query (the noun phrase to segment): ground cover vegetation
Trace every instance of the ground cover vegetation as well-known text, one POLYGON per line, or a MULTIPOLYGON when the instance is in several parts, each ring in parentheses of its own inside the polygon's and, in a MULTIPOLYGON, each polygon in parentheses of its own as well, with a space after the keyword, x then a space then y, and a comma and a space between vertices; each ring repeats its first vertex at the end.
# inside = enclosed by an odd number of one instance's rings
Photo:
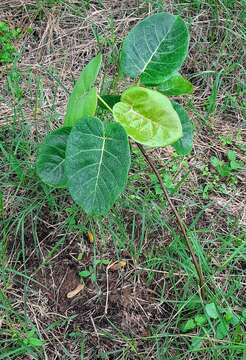
MULTIPOLYGON (((246 308, 245 301, 245 164, 244 79, 243 56, 245 1, 165 1, 76 1, 56 0, 28 1, 24 4, 14 0, 1 2, 0 8, 0 52, 1 74, 0 135, 1 168, 0 211, 1 230, 0 251, 0 359, 244 359, 246 355, 245 338, 246 308), (119 154, 124 172, 118 191, 105 197, 103 207, 93 192, 77 183, 68 186, 66 176, 76 171, 81 162, 73 163, 74 144, 79 132, 90 125, 93 119, 98 132, 99 127, 112 135, 119 136, 124 145, 119 154), (153 68, 144 66, 148 73, 138 70, 143 68, 136 58, 132 67, 128 56, 132 40, 144 22, 165 16, 177 20, 190 34, 190 43, 182 38, 185 57, 176 65, 175 74, 166 66, 165 78, 156 76, 153 68), (150 101, 164 101, 177 126, 166 136, 146 138, 145 133, 129 127, 125 115, 129 106, 129 98, 139 99, 147 94, 150 101), (64 173, 60 171, 52 178, 52 169, 44 166, 48 159, 47 144, 59 132, 68 139, 70 159, 64 173), (201 294, 201 282, 192 256, 168 199, 177 209, 194 253, 203 273, 205 294, 201 294), (81 92, 81 78, 92 65, 94 78, 86 76, 82 83, 88 87, 81 96, 88 96, 82 114, 75 111, 76 91, 81 92), (84 203, 81 191, 95 199, 84 203), (184 125, 183 117, 188 125, 188 144, 184 139, 187 129, 184 125), (167 199, 163 194, 163 184, 167 193, 167 199), (58 182, 51 187, 52 179, 58 182), (128 143, 126 133, 132 138, 128 143), (83 122, 78 119, 86 114, 83 122), (131 167, 128 155, 131 151, 131 167)), ((112 180, 104 174, 106 182, 112 180)))

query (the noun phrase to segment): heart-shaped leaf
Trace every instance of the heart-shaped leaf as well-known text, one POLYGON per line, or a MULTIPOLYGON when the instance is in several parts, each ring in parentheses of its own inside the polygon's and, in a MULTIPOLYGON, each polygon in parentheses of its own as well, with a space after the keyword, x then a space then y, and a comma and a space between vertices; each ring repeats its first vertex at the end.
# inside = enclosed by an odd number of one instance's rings
POLYGON ((161 84, 163 80, 179 70, 184 61, 187 54, 189 42, 189 36, 187 28, 184 22, 179 16, 175 16, 167 13, 160 13, 151 16, 145 19, 135 26, 129 33, 123 43, 120 65, 121 73, 134 79, 140 76, 140 79, 143 84, 161 84))
POLYGON ((71 130, 71 128, 64 128, 66 127, 55 130, 47 135, 43 143, 40 147, 37 162, 36 168, 38 176, 40 177, 42 181, 49 185, 57 187, 65 187, 67 183, 67 178, 65 174, 64 168, 65 162, 65 155, 67 140, 71 130))
POLYGON ((192 149, 193 141, 193 125, 189 118, 188 114, 185 110, 179 103, 172 101, 172 104, 180 119, 182 126, 183 135, 178 141, 171 145, 175 148, 176 152, 180 155, 186 155, 190 153, 192 149))
POLYGON ((92 116, 95 114, 97 103, 97 97, 96 88, 93 86, 96 80, 99 71, 101 66, 102 58, 101 54, 99 54, 88 63, 88 64, 82 71, 79 78, 75 84, 74 88, 69 98, 64 123, 65 126, 73 127, 82 117, 88 116, 92 116))
POLYGON ((112 206, 125 187, 130 164, 130 150, 127 135, 124 129, 120 124, 114 123, 109 123, 105 125, 97 118, 92 118, 88 117, 77 123, 72 130, 68 140, 66 155, 66 173, 68 177, 68 184, 69 190, 75 202, 81 206, 89 214, 105 214, 112 206))
POLYGON ((131 87, 124 92, 121 97, 121 102, 114 105, 113 112, 114 118, 123 125, 128 135, 132 137, 136 141, 142 144, 154 147, 165 146, 176 142, 182 135, 182 129, 178 114, 177 114, 168 98, 157 91, 141 87, 131 87))
POLYGON ((170 96, 177 96, 187 94, 191 94, 193 91, 193 86, 191 82, 184 78, 181 74, 178 73, 173 75, 162 83, 157 87, 158 91, 159 91, 165 95, 170 96))

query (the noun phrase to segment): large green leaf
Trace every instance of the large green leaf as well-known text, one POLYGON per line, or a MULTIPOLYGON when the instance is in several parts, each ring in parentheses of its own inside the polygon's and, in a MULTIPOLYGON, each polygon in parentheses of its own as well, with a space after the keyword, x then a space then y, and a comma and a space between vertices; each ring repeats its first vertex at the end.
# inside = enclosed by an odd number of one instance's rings
POLYGON ((190 153, 192 149, 193 139, 193 125, 189 118, 188 114, 185 110, 179 103, 172 101, 172 104, 175 110, 178 114, 182 125, 183 135, 176 143, 172 144, 178 154, 182 155, 186 155, 190 153))
POLYGON ((68 177, 68 182, 69 190, 75 202, 81 206, 89 214, 105 214, 114 203, 125 187, 130 164, 130 153, 127 135, 124 129, 120 124, 114 123, 109 123, 105 125, 98 119, 88 117, 77 123, 75 127, 73 128, 69 137, 66 153, 66 173, 68 177))
POLYGON ((160 84, 167 77, 178 70, 182 65, 187 54, 189 42, 189 34, 186 26, 184 22, 179 16, 175 16, 168 13, 160 13, 151 16, 145 19, 134 27, 129 33, 123 43, 121 55, 120 68, 123 75, 128 76, 134 79, 140 76, 142 84, 160 84))
POLYGON ((92 116, 95 114, 97 103, 97 97, 96 88, 93 86, 96 80, 99 71, 101 66, 102 58, 101 54, 99 54, 88 63, 88 64, 82 71, 79 78, 75 84, 74 88, 69 98, 64 123, 65 126, 73 127, 82 117, 87 116, 92 116))
POLYGON ((182 129, 178 114, 177 114, 168 98, 157 91, 141 87, 131 87, 124 92, 121 97, 121 101, 113 106, 113 113, 115 120, 121 123, 125 129, 128 135, 138 142, 142 144, 154 147, 165 146, 176 142, 182 135, 182 129))
POLYGON ((64 168, 65 162, 65 155, 67 140, 71 130, 71 128, 60 128, 55 130, 47 135, 43 143, 40 147, 36 167, 37 172, 38 176, 42 179, 42 181, 49 185, 57 187, 65 187, 67 183, 67 178, 65 174, 64 168))
POLYGON ((176 73, 162 83, 157 87, 158 91, 159 91, 165 95, 170 96, 177 96, 187 94, 191 94, 193 91, 193 86, 191 82, 183 77, 180 73, 176 73))

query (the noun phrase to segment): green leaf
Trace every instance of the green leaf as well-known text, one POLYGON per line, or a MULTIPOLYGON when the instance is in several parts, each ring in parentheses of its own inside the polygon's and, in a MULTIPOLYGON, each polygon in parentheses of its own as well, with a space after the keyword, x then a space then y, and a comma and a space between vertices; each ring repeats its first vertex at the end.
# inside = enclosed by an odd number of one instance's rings
POLYGON ((220 322, 217 326, 216 331, 216 337, 221 340, 225 338, 228 334, 229 327, 227 326, 229 325, 222 323, 224 322, 220 322))
POLYGON ((235 314, 230 310, 227 310, 224 316, 224 320, 228 323, 229 323, 234 326, 235 326, 240 323, 240 317, 235 314))
POLYGON ((92 273, 88 270, 84 270, 84 271, 79 272, 79 275, 84 278, 86 278, 90 276, 91 274, 92 273))
POLYGON ((206 304, 205 309, 207 313, 208 316, 213 319, 217 319, 219 315, 215 304, 213 303, 208 303, 210 304, 206 304))
POLYGON ((165 95, 170 96, 177 96, 187 94, 191 94, 193 91, 193 86, 191 82, 183 77, 180 73, 176 73, 162 83, 156 89, 165 95))
POLYGON ((110 260, 106 259, 98 259, 96 260, 95 261, 95 265, 106 265, 110 264, 110 260))
POLYGON ((190 349, 193 351, 197 351, 201 348, 203 339, 203 337, 199 336, 194 336, 193 335, 191 344, 190 349))
POLYGON ((224 316, 225 321, 230 322, 233 318, 234 315, 232 311, 228 310, 228 312, 227 310, 224 316))
POLYGON ((103 55, 99 54, 95 57, 94 57, 82 71, 79 78, 75 84, 74 88, 69 98, 65 117, 64 124, 66 126, 71 127, 75 125, 82 118, 86 116, 93 116, 95 113, 97 105, 97 96, 96 89, 97 88, 93 87, 100 69, 103 55))
POLYGON ((195 319, 191 319, 187 320, 184 324, 182 324, 181 329, 182 333, 183 331, 184 333, 189 331, 195 329, 197 325, 196 324, 194 320, 195 319))
POLYGON ((64 168, 65 162, 65 155, 67 140, 71 130, 71 128, 64 128, 66 127, 55 130, 47 135, 43 143, 40 147, 37 162, 36 168, 38 176, 40 177, 42 181, 49 185, 57 187, 65 187, 67 183, 67 178, 65 174, 64 168))
POLYGON ((233 161, 237 160, 236 159, 236 155, 237 156, 235 151, 231 150, 228 150, 227 154, 228 160, 233 161))
POLYGON ((211 163, 216 169, 219 165, 220 167, 222 163, 223 164, 217 157, 213 156, 212 156, 210 160, 211 163))
POLYGON ((76 203, 80 205, 89 214, 105 214, 112 206, 125 187, 130 164, 130 150, 127 135, 121 125, 116 123, 103 124, 99 119, 88 117, 77 123, 75 127, 73 128, 69 137, 66 153, 66 171, 68 178, 68 184, 71 195, 76 203))
POLYGON ((117 103, 113 108, 113 113, 115 120, 121 123, 125 129, 128 135, 132 137, 136 141, 142 144, 154 147, 165 146, 176 142, 182 135, 182 127, 179 118, 170 101, 167 97, 156 91, 141 87, 131 87, 124 92, 121 97, 121 102, 117 103))
POLYGON ((230 175, 232 169, 230 168, 229 164, 225 163, 223 160, 219 160, 217 157, 213 156, 212 156, 210 160, 211 163, 215 168, 220 175, 220 176, 225 177, 230 175))
POLYGON ((28 342, 30 346, 37 347, 43 346, 44 344, 45 343, 41 340, 40 339, 31 337, 32 338, 28 338, 28 342))
POLYGON ((230 161, 230 168, 233 170, 238 170, 242 168, 243 168, 243 163, 239 161, 233 160, 234 161, 230 161))
POLYGON ((207 322, 207 320, 206 316, 202 315, 203 314, 199 314, 195 316, 195 321, 198 326, 202 326, 206 324, 207 322))
POLYGON ((245 308, 242 312, 242 316, 245 321, 246 319, 246 310, 245 308))
POLYGON ((172 104, 179 117, 182 127, 183 135, 178 141, 171 145, 175 148, 175 149, 178 154, 181 155, 186 155, 190 153, 192 149, 193 141, 193 125, 189 118, 188 114, 182 106, 176 102, 172 101, 172 104))
MULTIPOLYGON (((114 108, 113 107, 116 103, 120 102, 121 97, 119 96, 121 95, 104 95, 100 97, 105 101, 103 102, 106 102, 110 108, 114 108)), ((108 109, 100 99, 99 97, 98 105, 103 108, 108 110, 108 109)))
POLYGON ((140 79, 143 84, 161 84, 163 80, 179 70, 187 55, 189 40, 189 34, 186 26, 184 22, 179 16, 175 16, 168 13, 160 13, 151 16, 145 19, 135 26, 128 34, 124 41, 121 53, 120 70, 122 74, 134 79, 140 76, 140 79))

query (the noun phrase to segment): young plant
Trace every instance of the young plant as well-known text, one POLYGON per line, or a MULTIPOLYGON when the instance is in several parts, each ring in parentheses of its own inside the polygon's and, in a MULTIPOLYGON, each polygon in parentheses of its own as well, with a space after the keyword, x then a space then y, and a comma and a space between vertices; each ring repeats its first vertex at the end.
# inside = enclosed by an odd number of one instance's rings
POLYGON ((0 64, 3 63, 1 64, 11 63, 14 59, 16 53, 16 49, 13 44, 13 40, 14 42, 19 36, 21 32, 20 28, 14 29, 10 29, 9 25, 6 22, 0 21, 0 64))
POLYGON ((135 26, 129 33, 123 43, 120 58, 120 76, 134 80, 133 84, 123 92, 121 96, 115 95, 100 96, 95 86, 95 82, 101 66, 102 58, 100 54, 90 61, 81 74, 69 98, 65 119, 64 126, 48 134, 40 148, 37 163, 37 173, 44 182, 51 186, 67 188, 75 202, 80 205, 87 214, 92 215, 106 214, 116 201, 125 188, 130 166, 130 150, 128 137, 135 141, 157 177, 161 187, 170 205, 174 212, 182 232, 186 240, 200 279, 200 286, 204 285, 202 272, 186 233, 185 227, 169 197, 158 171, 150 160, 142 145, 154 148, 172 145, 178 154, 185 155, 191 152, 193 126, 184 108, 178 103, 166 97, 192 93, 192 84, 179 73, 181 67, 187 55, 189 43, 189 34, 185 23, 179 16, 175 16, 168 13, 160 13, 146 18, 135 26), (100 104, 112 112, 114 121, 107 122, 95 117, 98 98, 100 104))

